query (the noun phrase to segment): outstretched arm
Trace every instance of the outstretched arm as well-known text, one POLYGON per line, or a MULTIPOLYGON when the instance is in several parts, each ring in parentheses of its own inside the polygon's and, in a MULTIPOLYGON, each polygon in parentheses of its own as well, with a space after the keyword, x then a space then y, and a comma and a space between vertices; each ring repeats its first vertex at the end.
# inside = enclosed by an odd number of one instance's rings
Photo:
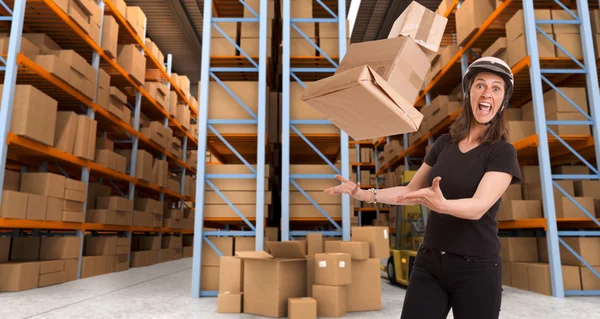
POLYGON ((512 177, 510 174, 499 172, 487 172, 481 180, 473 197, 469 198, 449 200, 445 199, 440 189, 439 184, 442 178, 436 177, 431 187, 422 189, 411 193, 404 194, 398 201, 405 205, 416 204, 421 204, 426 206, 438 213, 451 215, 459 218, 473 220, 479 220, 501 197, 510 184, 512 177))
MULTIPOLYGON (((399 196, 422 189, 427 186, 426 178, 429 174, 431 167, 427 164, 423 164, 411 180, 407 186, 398 186, 390 188, 382 189, 377 190, 377 202, 380 203, 395 205, 401 205, 398 200, 399 196)), ((355 183, 346 179, 338 175, 337 174, 336 179, 343 183, 337 186, 325 189, 324 191, 330 195, 347 194, 358 200, 365 201, 372 199, 369 191, 360 188, 360 183, 355 183)))

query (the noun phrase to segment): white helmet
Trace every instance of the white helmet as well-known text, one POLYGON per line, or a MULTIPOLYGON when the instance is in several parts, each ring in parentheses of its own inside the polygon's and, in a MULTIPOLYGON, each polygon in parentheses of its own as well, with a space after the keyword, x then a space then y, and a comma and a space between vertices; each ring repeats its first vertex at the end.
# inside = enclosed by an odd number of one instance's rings
POLYGON ((498 113, 502 112, 505 107, 512 96, 514 84, 514 77, 511 68, 502 60, 496 57, 481 57, 469 65, 462 80, 463 95, 466 101, 469 99, 469 95, 470 89, 469 84, 475 75, 480 72, 490 72, 499 75, 504 79, 506 86, 506 91, 502 105, 498 113))

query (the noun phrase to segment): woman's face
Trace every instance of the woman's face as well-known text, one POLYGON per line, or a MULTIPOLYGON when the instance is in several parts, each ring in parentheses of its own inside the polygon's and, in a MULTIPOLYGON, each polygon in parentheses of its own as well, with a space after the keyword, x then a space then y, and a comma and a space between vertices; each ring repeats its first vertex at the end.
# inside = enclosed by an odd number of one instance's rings
POLYGON ((481 124, 486 123, 493 119, 501 107, 505 93, 505 83, 502 77, 492 73, 484 72, 480 72, 475 77, 470 90, 470 97, 472 112, 476 121, 481 124))

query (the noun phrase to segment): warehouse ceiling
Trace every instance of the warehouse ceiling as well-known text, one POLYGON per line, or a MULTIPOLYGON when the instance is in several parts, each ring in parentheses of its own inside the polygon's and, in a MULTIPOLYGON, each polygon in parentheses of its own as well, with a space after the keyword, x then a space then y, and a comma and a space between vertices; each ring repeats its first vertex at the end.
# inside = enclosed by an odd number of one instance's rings
MULTIPOLYGON (((128 5, 141 7, 147 17, 147 36, 154 41, 165 55, 172 54, 173 58, 173 72, 188 76, 192 84, 198 83, 201 63, 203 0, 126 0, 128 5)), ((351 38, 352 43, 386 38, 394 22, 403 10, 410 4, 411 0, 362 0, 358 12, 351 38)), ((221 17, 241 17, 243 13, 243 7, 239 0, 213 0, 213 15, 221 17)), ((329 17, 328 12, 314 1, 313 11, 314 17, 329 17)), ((435 11, 441 0, 422 0, 418 2, 435 11)), ((321 1, 335 11, 337 0, 323 0, 321 1)), ((275 12, 279 12, 280 0, 276 0, 275 12)), ((351 0, 346 0, 346 8, 349 9, 351 0)), ((192 89, 192 95, 197 93, 192 89)))

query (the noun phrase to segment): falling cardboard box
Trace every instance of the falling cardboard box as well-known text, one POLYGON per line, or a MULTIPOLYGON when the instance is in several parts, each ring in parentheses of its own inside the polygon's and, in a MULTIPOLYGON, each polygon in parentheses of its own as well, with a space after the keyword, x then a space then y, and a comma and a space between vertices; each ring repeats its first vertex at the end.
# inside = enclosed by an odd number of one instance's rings
POLYGON ((395 90, 410 102, 415 101, 421 89, 430 70, 430 64, 426 55, 418 44, 411 37, 396 37, 394 38, 358 43, 351 45, 335 73, 337 74, 358 67, 365 65, 369 66, 373 69, 395 90))
POLYGON ((309 84, 301 98, 305 102, 320 112, 323 116, 356 140, 363 140, 418 131, 424 116, 413 107, 413 101, 408 100, 395 90, 374 69, 367 65, 363 65, 334 75, 330 77, 309 84))
POLYGON ((392 38, 400 36, 407 36, 412 38, 421 46, 428 57, 432 58, 436 55, 438 50, 447 25, 448 19, 433 12, 414 0, 402 13, 394 23, 389 33, 388 38, 392 38))

